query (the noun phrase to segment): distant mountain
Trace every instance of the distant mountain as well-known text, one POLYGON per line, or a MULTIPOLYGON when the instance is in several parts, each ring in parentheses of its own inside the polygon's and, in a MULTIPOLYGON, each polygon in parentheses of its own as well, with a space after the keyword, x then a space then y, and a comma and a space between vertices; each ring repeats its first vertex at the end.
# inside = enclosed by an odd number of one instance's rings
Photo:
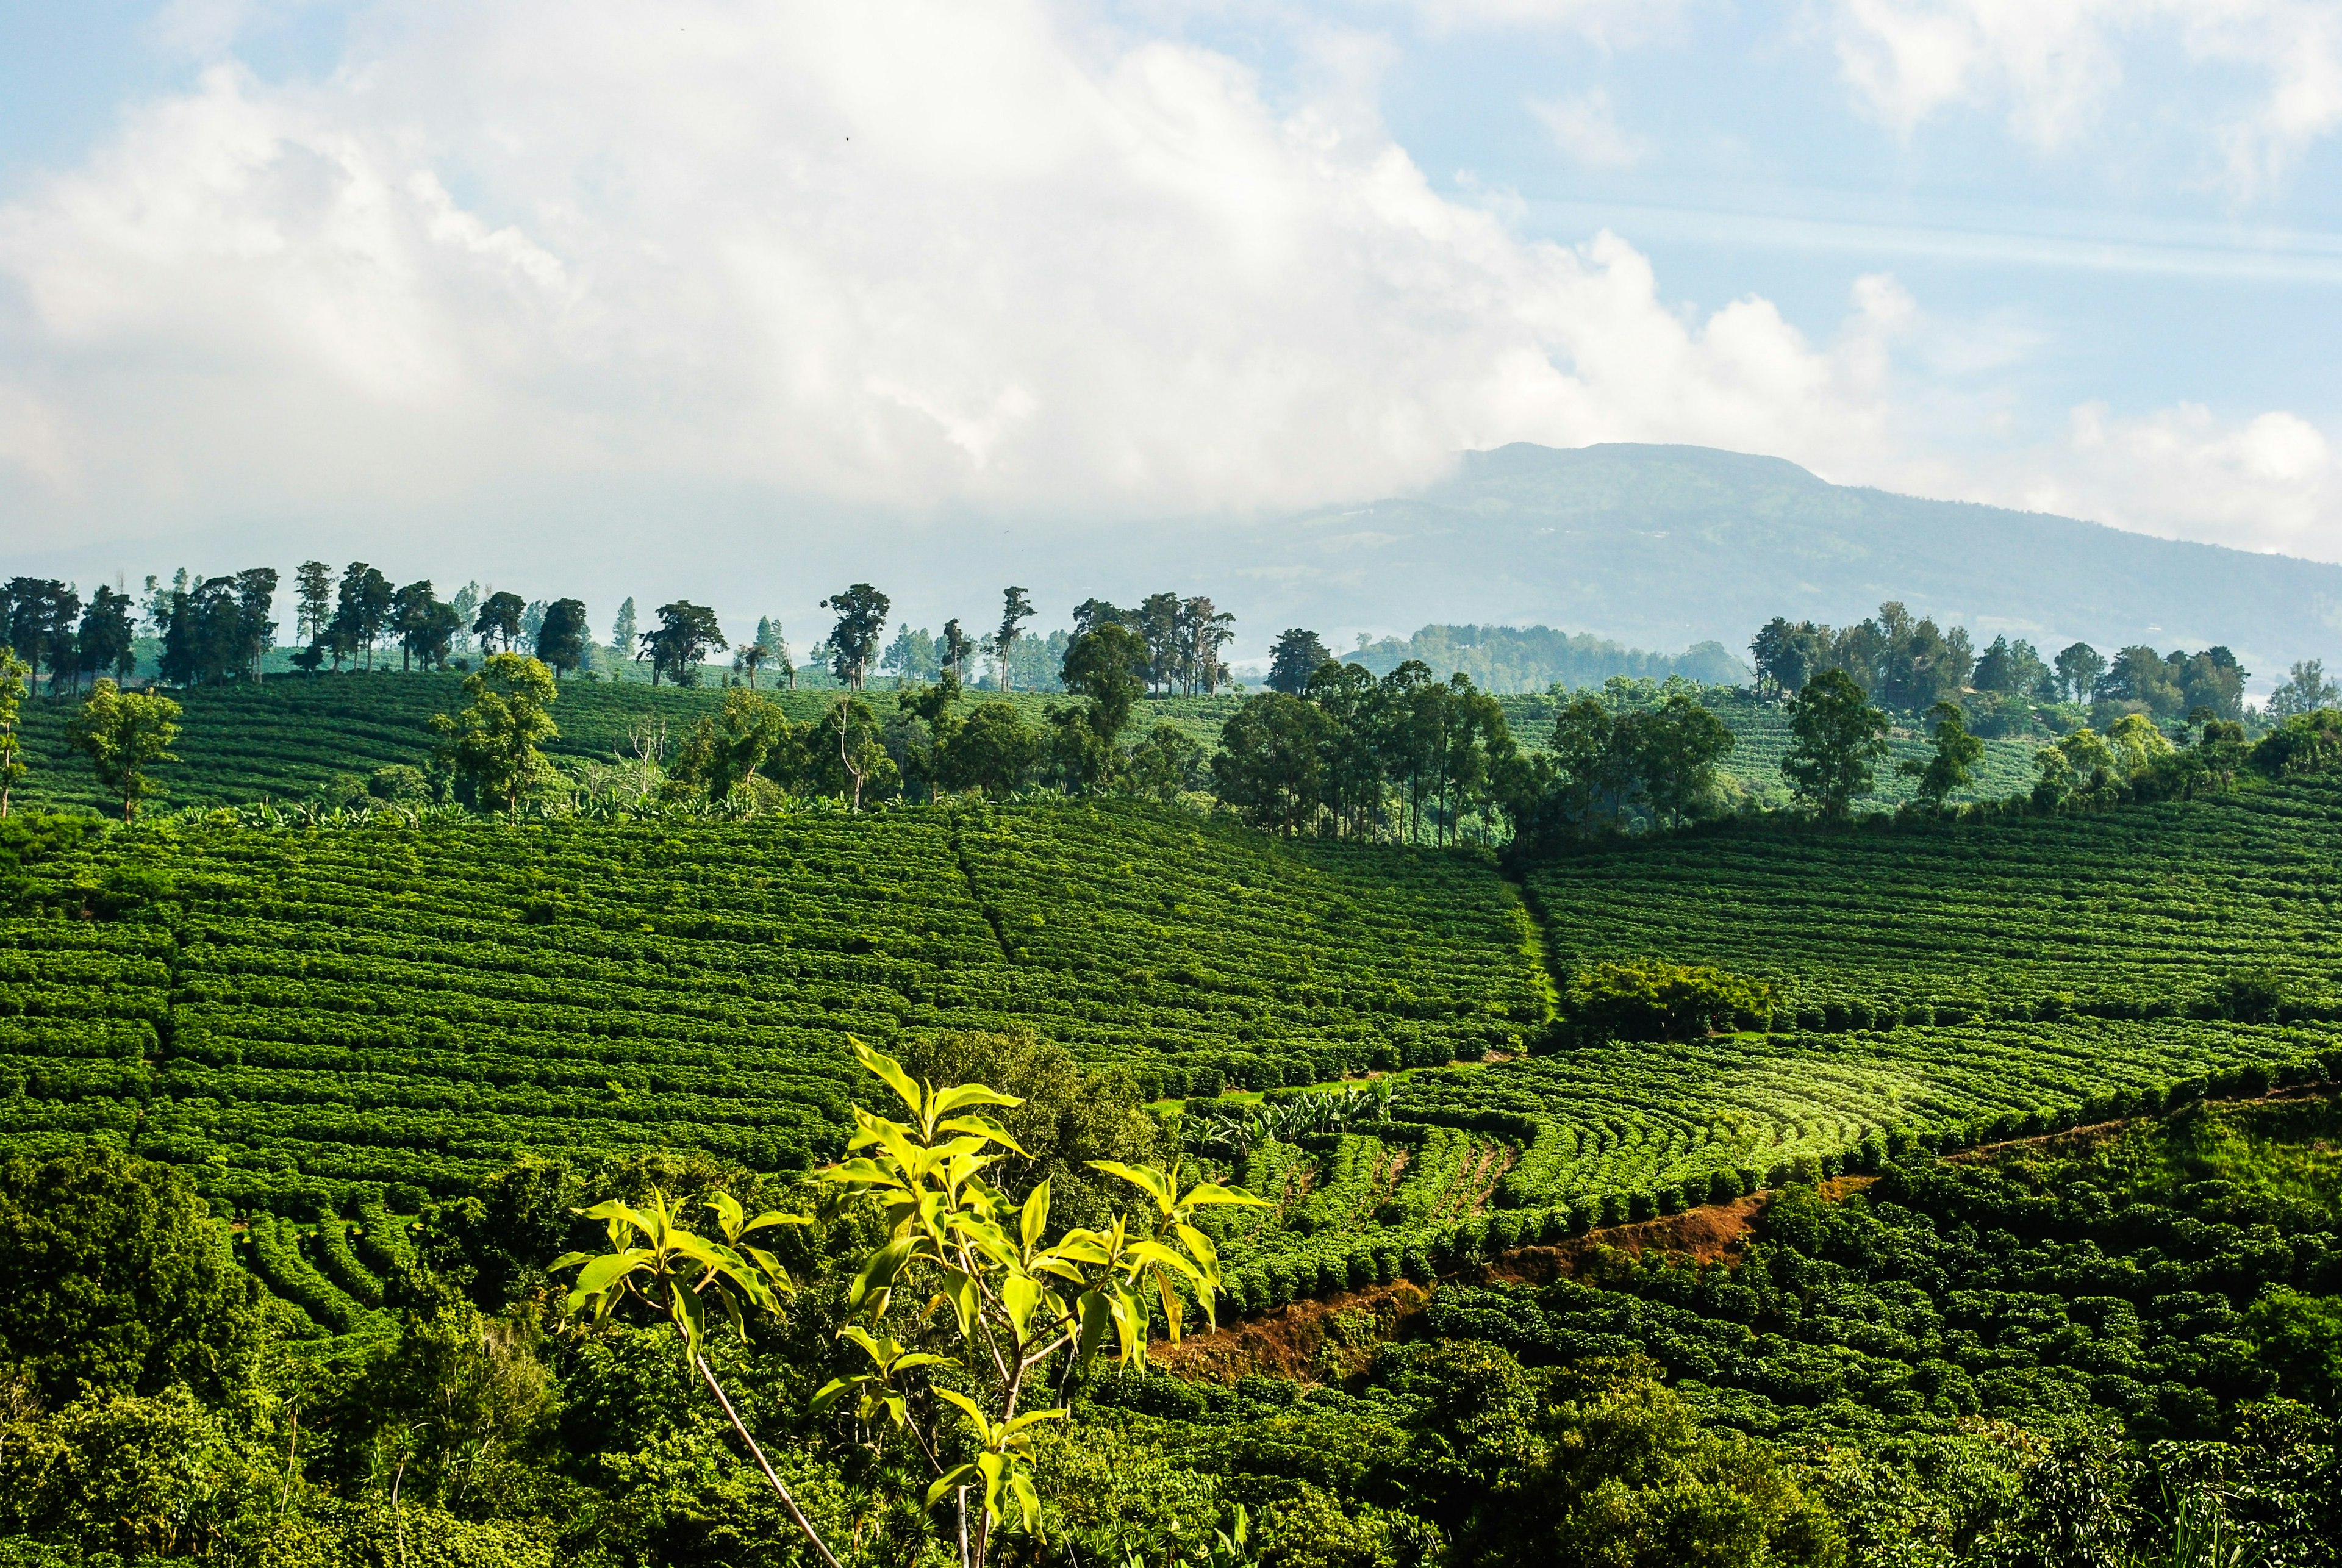
POLYGON ((2064 517, 1833 485, 1788 461, 1691 446, 1607 444, 1566 451, 1519 444, 1466 455, 1452 476, 1419 495, 1327 508, 1244 530, 1226 541, 1249 625, 1314 625, 1334 638, 1448 621, 1580 629, 1642 648, 1678 649, 1713 639, 1739 654, 1756 628, 1775 614, 1840 623, 1863 617, 1888 598, 1977 634, 1980 646, 1997 632, 2032 639, 2047 654, 2077 638, 2102 648, 2231 646, 2265 688, 2292 660, 2342 654, 2342 566, 2148 536, 2064 517))

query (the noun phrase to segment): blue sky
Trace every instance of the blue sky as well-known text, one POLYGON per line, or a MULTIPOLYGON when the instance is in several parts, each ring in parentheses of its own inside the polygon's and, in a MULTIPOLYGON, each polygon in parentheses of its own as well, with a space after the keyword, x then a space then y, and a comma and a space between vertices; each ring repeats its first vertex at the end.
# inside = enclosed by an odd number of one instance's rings
POLYGON ((0 4, 0 516, 13 558, 97 575, 310 547, 456 578, 535 570, 548 546, 605 597, 686 570, 678 543, 725 554, 743 613, 819 596, 796 579, 878 557, 918 604, 981 546, 1043 564, 1065 531, 1255 513, 1401 490, 1436 476, 1452 451, 1508 441, 1681 440, 1787 456, 1834 480, 2056 511, 2161 534, 2342 560, 2342 4, 2335 0, 1375 0, 1315 5, 574 0, 0 4))

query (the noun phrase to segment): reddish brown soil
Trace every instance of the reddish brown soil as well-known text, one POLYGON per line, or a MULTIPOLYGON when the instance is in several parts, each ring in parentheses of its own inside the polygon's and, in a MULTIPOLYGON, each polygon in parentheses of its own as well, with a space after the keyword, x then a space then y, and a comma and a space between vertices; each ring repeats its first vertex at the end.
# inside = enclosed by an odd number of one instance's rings
MULTIPOLYGON (((1186 1336, 1176 1347, 1157 1342, 1151 1357, 1178 1375, 1228 1383, 1246 1374, 1260 1373, 1312 1382, 1349 1370, 1364 1371, 1364 1353, 1375 1340, 1390 1338, 1427 1304, 1430 1293, 1425 1287, 1404 1280, 1296 1303, 1212 1332, 1186 1336)), ((1589 1232, 1555 1245, 1522 1248, 1451 1276, 1456 1283, 1545 1283, 1579 1271, 1596 1258, 1656 1252, 1684 1255, 1705 1263, 1737 1256, 1750 1238, 1752 1223, 1772 1195, 1762 1193, 1653 1220, 1589 1232)), ((1870 1177, 1851 1177, 1832 1184, 1867 1184, 1870 1177)))
POLYGON ((1430 1298, 1424 1287, 1403 1279, 1391 1283, 1343 1292, 1319 1299, 1304 1300, 1214 1332, 1186 1336, 1176 1347, 1156 1342, 1150 1357, 1179 1376, 1229 1383, 1246 1374, 1262 1373, 1311 1383, 1344 1370, 1345 1352, 1369 1347, 1373 1341, 1392 1337, 1406 1321, 1421 1312, 1430 1298))

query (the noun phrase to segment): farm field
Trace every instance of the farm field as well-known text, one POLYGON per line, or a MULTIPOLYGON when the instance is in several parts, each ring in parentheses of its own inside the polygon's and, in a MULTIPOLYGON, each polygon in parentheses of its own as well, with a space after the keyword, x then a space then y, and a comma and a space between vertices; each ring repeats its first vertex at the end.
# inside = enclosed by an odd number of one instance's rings
POLYGON ((5 924, 7 1143, 47 1149, 95 1134, 204 1171, 214 1190, 245 1198, 285 1192, 334 1199, 389 1187, 447 1192, 526 1153, 695 1145, 769 1170, 833 1154, 846 1120, 849 1034, 885 1048, 913 1030, 1025 1029, 1063 1041, 1089 1061, 1129 1064, 1149 1094, 1213 1094, 1230 1082, 1258 1088, 1519 1047, 1544 1018, 1516 894, 1489 871, 1459 872, 1457 861, 1284 846, 1176 813, 1104 805, 996 812, 809 813, 730 823, 373 825, 295 833, 178 823, 124 834, 42 865, 30 899, 54 913, 5 924), (1111 898, 1077 900, 1072 880, 1096 870, 1111 898))
POLYGON ((924 1031, 1027 1031, 1129 1074, 1141 1094, 1204 1101, 1231 1087, 1284 1095, 1375 1072, 1404 1074, 1380 1118, 1258 1143, 1226 1169, 1275 1201, 1268 1215, 1214 1216, 1247 1306, 1734 1195, 1921 1146, 1956 1147, 2342 1068, 2324 912, 2334 893, 2332 792, 2300 785, 2185 805, 1938 830, 1730 835, 1649 842, 1533 869, 1523 895, 1486 856, 1276 840, 1176 809, 1107 804, 616 824, 448 822, 275 831, 188 820, 116 834, 36 867, 24 915, 0 927, 0 1092, 9 1095, 8 1147, 53 1152, 93 1136, 188 1167, 224 1202, 293 1213, 385 1200, 405 1212, 525 1156, 696 1147, 763 1170, 797 1169, 834 1155, 856 1084, 846 1036, 888 1047, 924 1031), (1548 949, 1562 971, 1599 958, 1651 955, 1775 975, 1791 1004, 1772 1034, 1554 1048, 1548 949), (2193 1000, 2231 966, 2277 962, 2287 1006, 2260 1024, 2197 1016, 2193 1000))
MULTIPOLYGON (((175 764, 157 771, 153 810, 300 799, 325 788, 339 774, 363 775, 392 764, 428 768, 433 744, 430 716, 460 709, 461 675, 388 673, 273 676, 264 683, 197 687, 174 694, 185 711, 175 764)), ((721 684, 686 688, 575 679, 565 683, 553 714, 561 732, 546 751, 567 767, 630 754, 638 726, 664 723, 670 745, 724 701, 721 684)), ((71 699, 28 700, 24 719, 30 773, 17 797, 36 807, 105 809, 85 764, 65 744, 71 699)), ((1703 696, 1735 732, 1738 744, 1723 771, 1760 801, 1787 799, 1777 765, 1788 744, 1787 724, 1775 706, 1712 687, 1703 696)), ((1239 697, 1148 698, 1134 716, 1134 733, 1167 721, 1211 750, 1239 697)), ((1976 786, 1954 799, 1987 798, 2022 793, 2031 787, 2036 741, 1988 740, 1976 786)), ((1558 703, 1547 695, 1500 697, 1516 742, 1530 751, 1546 747, 1558 703)), ((1896 773, 1896 764, 1929 754, 1925 735, 1898 730, 1877 775, 1875 803, 1892 805, 1912 798, 1914 782, 1896 773)), ((796 723, 817 719, 836 698, 832 691, 769 692, 796 723)), ((1036 726, 1064 696, 1016 692, 1007 697, 1036 726)), ((883 714, 895 700, 892 692, 876 689, 867 698, 883 714)), ((999 702, 998 693, 969 693, 970 702, 999 702)))
POLYGON ((2342 934, 2334 917, 2342 892, 2342 812, 2330 784, 2308 784, 2242 792, 2196 802, 2131 806, 2109 814, 1908 825, 1891 833, 1728 832, 1578 854, 1536 868, 1526 880, 1562 964, 1634 955, 1716 965, 1776 980, 1803 1027, 2084 1014, 2130 1018, 2186 1010, 2238 977, 2270 974, 2296 1006, 2329 1014, 2342 999, 2342 934))

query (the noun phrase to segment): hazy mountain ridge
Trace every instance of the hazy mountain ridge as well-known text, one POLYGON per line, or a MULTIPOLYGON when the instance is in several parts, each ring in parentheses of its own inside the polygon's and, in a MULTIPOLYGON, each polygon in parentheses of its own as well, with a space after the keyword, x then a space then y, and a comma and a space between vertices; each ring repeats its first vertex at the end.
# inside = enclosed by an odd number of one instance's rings
POLYGON ((1464 455, 1455 474, 1419 495, 1319 509, 1246 534, 1238 570, 1256 615, 1283 623, 1386 631, 1446 621, 1582 629, 1630 646, 1675 650, 1712 639, 1736 652, 1772 614, 1839 622, 1861 618, 1887 598, 1981 634, 2029 637, 2048 651, 2077 637, 2107 649, 2144 642, 2163 649, 2227 644, 2266 682, 2295 659, 2330 656, 2342 644, 2342 566, 2135 534, 2076 519, 1832 484, 1788 461, 1690 446, 1614 444, 1564 450, 1518 444, 1464 455))

